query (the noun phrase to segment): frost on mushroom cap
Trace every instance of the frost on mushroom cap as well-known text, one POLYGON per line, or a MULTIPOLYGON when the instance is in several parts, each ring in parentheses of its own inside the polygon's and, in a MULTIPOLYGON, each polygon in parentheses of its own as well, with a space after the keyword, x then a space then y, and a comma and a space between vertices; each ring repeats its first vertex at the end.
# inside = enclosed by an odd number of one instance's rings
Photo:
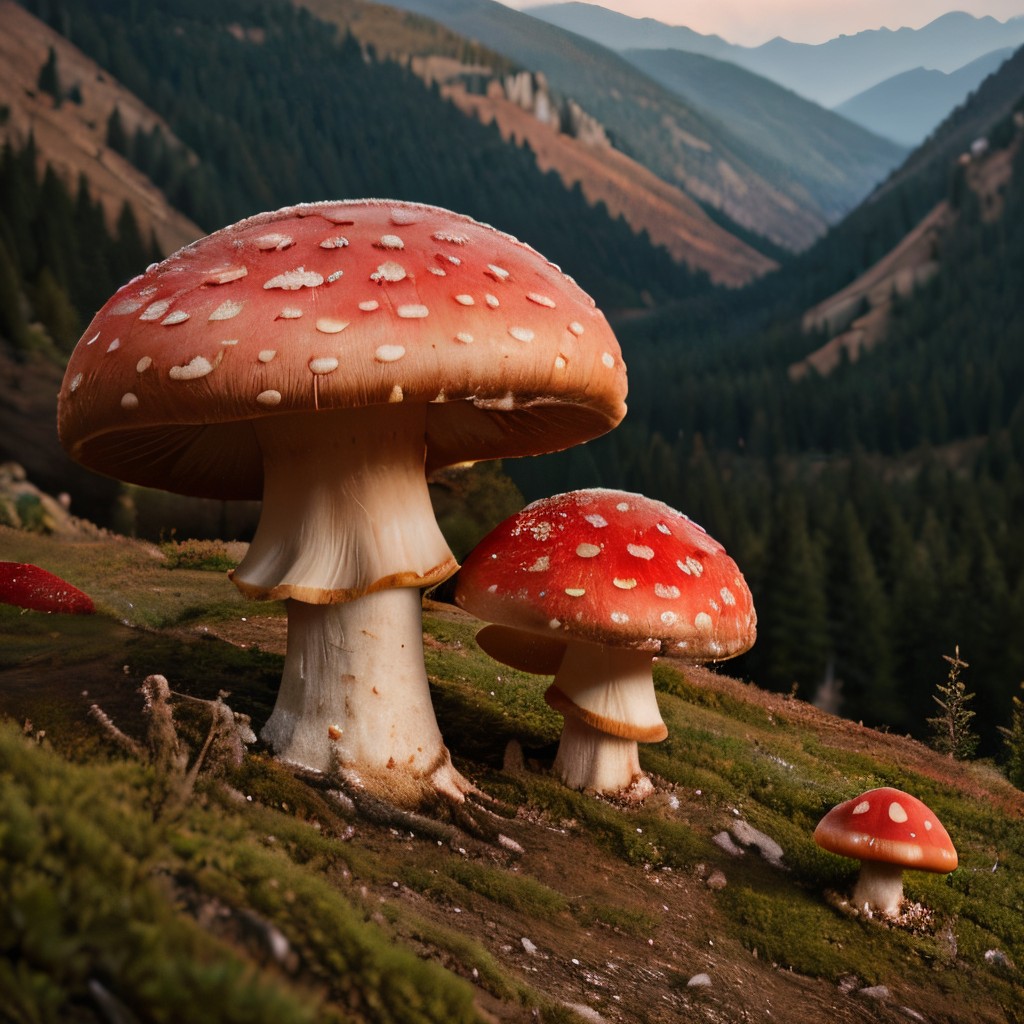
POLYGON ((951 872, 957 867, 958 857, 949 835, 936 816, 925 804, 913 796, 892 787, 882 787, 864 793, 836 806, 822 818, 814 832, 815 842, 829 852, 864 861, 877 861, 914 869, 943 873, 951 872))
POLYGON ((243 220, 187 246, 121 288, 96 315, 70 358, 59 397, 58 424, 61 441, 72 456, 91 469, 131 482, 211 498, 259 498, 263 481, 260 454, 250 423, 254 418, 284 413, 405 402, 427 403, 427 470, 463 461, 536 454, 568 447, 612 429, 625 414, 626 371, 615 336, 595 304, 572 280, 528 246, 484 224, 439 208, 379 199, 301 205, 243 220))
POLYGON ((658 501, 623 491, 595 489, 566 493, 532 503, 489 533, 465 560, 458 578, 456 602, 486 622, 502 624, 481 630, 481 644, 497 657, 499 649, 513 656, 518 631, 541 635, 542 643, 518 641, 523 653, 510 663, 531 671, 550 672, 557 668, 558 641, 574 639, 685 657, 697 661, 722 660, 742 653, 755 642, 756 617, 750 592, 738 567, 718 542, 685 515, 658 501))

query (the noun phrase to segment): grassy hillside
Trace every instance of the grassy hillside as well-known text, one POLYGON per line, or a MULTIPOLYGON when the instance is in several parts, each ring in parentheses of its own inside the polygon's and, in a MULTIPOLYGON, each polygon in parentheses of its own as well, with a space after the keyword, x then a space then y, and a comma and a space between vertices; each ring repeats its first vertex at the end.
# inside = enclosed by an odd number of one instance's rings
POLYGON ((0 529, 4 557, 43 564, 93 594, 97 615, 60 618, 0 605, 0 855, 3 1019, 17 1021, 108 1021, 114 1009, 137 1019, 379 1021, 710 1022, 766 1015, 785 1020, 1000 1022, 1013 1020, 1024 996, 1021 873, 1024 869, 1024 797, 988 766, 954 763, 909 740, 859 727, 727 677, 665 661, 655 677, 670 738, 641 752, 658 790, 642 807, 625 807, 565 790, 548 771, 560 720, 540 698, 546 682, 491 663, 473 643, 477 623, 446 605, 425 605, 426 658, 438 719, 457 763, 495 802, 474 810, 477 826, 357 810, 320 781, 291 774, 254 745, 239 763, 208 753, 194 783, 163 757, 170 734, 148 726, 137 687, 149 673, 163 673, 172 685, 171 709, 193 765, 210 727, 210 703, 222 690, 231 708, 261 726, 272 698, 284 644, 282 609, 243 603, 205 550, 168 546, 161 550, 87 531, 61 540, 0 529), (809 835, 820 815, 837 801, 884 782, 915 792, 937 812, 958 845, 961 866, 949 877, 908 872, 905 886, 913 908, 901 927, 858 916, 845 903, 856 865, 817 849, 809 835), (141 746, 130 755, 88 713, 94 703, 141 746), (784 851, 775 864, 760 853, 769 839, 784 851), (725 852, 723 832, 742 853, 725 852))

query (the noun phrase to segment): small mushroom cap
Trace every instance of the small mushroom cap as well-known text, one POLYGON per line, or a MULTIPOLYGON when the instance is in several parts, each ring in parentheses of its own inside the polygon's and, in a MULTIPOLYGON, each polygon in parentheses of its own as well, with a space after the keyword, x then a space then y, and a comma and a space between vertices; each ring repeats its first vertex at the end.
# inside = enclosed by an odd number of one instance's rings
POLYGON ((821 819, 814 832, 814 841, 826 851, 863 861, 878 861, 913 869, 942 873, 952 872, 958 865, 958 856, 949 835, 936 816, 925 804, 912 795, 891 787, 884 787, 868 791, 833 808, 821 819))
POLYGON ((72 457, 97 472, 147 486, 214 498, 260 498, 263 461, 250 423, 257 417, 403 402, 427 404, 426 468, 429 472, 453 463, 551 452, 588 440, 614 427, 625 414, 626 376, 618 342, 591 298, 538 252, 500 231, 438 207, 379 200, 304 204, 247 219, 188 245, 121 288, 96 315, 69 360, 58 403, 58 434, 72 457))
POLYGON ((754 644, 757 621, 750 592, 738 567, 718 542, 689 518, 659 501, 617 490, 591 489, 566 493, 532 503, 489 533, 465 560, 457 579, 455 601, 485 622, 501 624, 481 631, 480 645, 504 661, 528 671, 555 671, 560 645, 571 639, 681 656, 696 661, 720 660, 738 655, 754 644), (516 633, 541 634, 542 642, 524 641, 516 654, 516 633))

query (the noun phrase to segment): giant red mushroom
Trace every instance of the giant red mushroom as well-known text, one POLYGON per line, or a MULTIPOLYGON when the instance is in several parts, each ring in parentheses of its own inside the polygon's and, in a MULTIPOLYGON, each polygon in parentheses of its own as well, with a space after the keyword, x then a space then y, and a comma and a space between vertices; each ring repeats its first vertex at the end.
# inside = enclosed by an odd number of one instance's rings
POLYGON ((458 568, 432 514, 425 474, 460 462, 543 453, 581 443, 614 427, 625 413, 626 372, 615 336, 595 304, 572 280, 527 245, 469 218, 426 205, 370 200, 306 204, 246 219, 187 246, 120 289, 97 314, 71 356, 59 397, 59 433, 70 455, 93 470, 140 485, 219 499, 263 498, 260 525, 232 580, 247 597, 288 602, 288 652, 276 705, 261 734, 282 758, 320 772, 333 769, 394 803, 418 805, 427 790, 460 800, 471 787, 453 767, 435 720, 423 663, 420 588, 441 582, 458 568))
POLYGON ((946 874, 958 866, 957 853, 948 833, 934 813, 919 799, 903 791, 890 787, 880 787, 861 794, 834 807, 821 819, 814 832, 814 842, 829 852, 859 860, 861 866, 852 896, 854 906, 890 917, 898 916, 903 897, 903 873, 906 868, 946 874))
POLYGON ((564 723, 554 768, 569 787, 642 799, 653 788, 639 766, 638 742, 658 742, 667 736, 653 687, 652 660, 658 654, 673 654, 693 662, 721 661, 744 652, 756 637, 756 617, 750 591, 738 567, 719 542, 681 512, 643 495, 608 489, 588 489, 561 494, 532 503, 489 533, 465 559, 457 579, 455 603, 489 624, 476 637, 481 648, 497 660, 529 672, 555 675, 544 699, 563 715, 564 723))

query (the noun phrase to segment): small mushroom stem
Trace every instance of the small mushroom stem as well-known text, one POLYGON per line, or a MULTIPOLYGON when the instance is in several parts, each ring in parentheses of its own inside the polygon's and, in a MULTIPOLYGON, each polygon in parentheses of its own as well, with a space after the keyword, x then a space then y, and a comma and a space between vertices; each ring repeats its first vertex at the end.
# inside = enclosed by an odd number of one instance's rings
POLYGON ((556 770, 568 786, 609 794, 635 787, 637 777, 643 775, 639 763, 637 742, 658 742, 668 734, 657 705, 652 676, 652 656, 650 652, 581 642, 570 642, 552 684, 545 696, 549 704, 564 715, 565 722, 555 763, 556 770))
POLYGON ((903 868, 899 865, 878 861, 862 861, 860 872, 853 893, 853 903, 858 908, 864 908, 893 917, 898 915, 903 896, 903 868))
POLYGON ((420 591, 410 587, 376 592, 358 600, 338 605, 315 605, 293 600, 288 602, 288 647, 282 680, 275 707, 260 735, 282 759, 319 771, 340 770, 348 782, 402 807, 418 804, 418 792, 426 786, 461 801, 473 787, 453 768, 434 716, 423 659, 420 591))
POLYGON ((643 772, 639 763, 637 741, 611 736, 596 729, 569 713, 565 718, 553 769, 569 788, 614 795, 630 788, 646 796, 653 788, 643 772))

